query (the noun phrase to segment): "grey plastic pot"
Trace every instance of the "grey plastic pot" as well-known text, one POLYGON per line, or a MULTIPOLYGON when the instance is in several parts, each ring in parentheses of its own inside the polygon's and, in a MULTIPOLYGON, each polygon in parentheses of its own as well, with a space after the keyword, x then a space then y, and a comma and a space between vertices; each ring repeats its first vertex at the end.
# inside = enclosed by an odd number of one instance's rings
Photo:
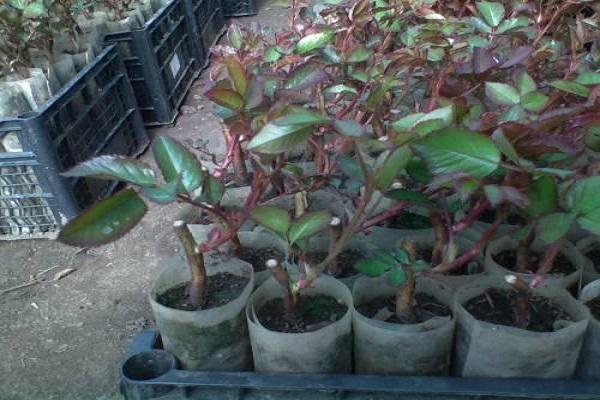
POLYGON ((588 236, 588 237, 577 242, 576 247, 580 252, 582 256, 584 261, 582 275, 582 279, 583 285, 587 285, 589 283, 600 279, 600 273, 596 268, 593 261, 588 257, 587 258, 587 253, 592 250, 600 249, 600 239, 596 236, 588 236))
POLYGON ((573 376, 586 329, 589 322, 589 312, 564 289, 556 285, 543 286, 534 290, 538 294, 548 298, 565 309, 573 317, 573 321, 556 321, 556 331, 540 333, 517 328, 489 323, 475 319, 464 307, 467 302, 491 288, 506 289, 511 287, 498 276, 487 276, 457 291, 454 300, 454 310, 457 320, 454 374, 465 377, 510 378, 568 379, 573 376))
MULTIPOLYGON (((600 321, 593 316, 591 316, 581 353, 577 370, 577 377, 584 379, 600 379, 600 321)), ((579 298, 582 304, 600 296, 600 279, 586 285, 583 289, 579 298)))
MULTIPOLYGON (((389 284, 384 276, 379 278, 360 277, 356 282, 353 289, 353 295, 355 307, 353 314, 354 348, 355 372, 365 374, 389 374, 419 376, 439 376, 448 375, 449 371, 455 323, 455 316, 436 317, 419 324, 396 324, 369 318, 357 311, 356 307, 379 297, 395 295, 397 289, 389 284)), ((452 291, 440 282, 419 276, 416 283, 416 291, 432 296, 441 303, 452 308, 452 291)))
POLYGON ((342 283, 332 277, 321 276, 314 283, 313 287, 302 291, 302 295, 326 294, 333 297, 344 303, 348 308, 347 312, 341 319, 313 332, 299 333, 287 333, 272 331, 264 327, 257 318, 256 313, 267 301, 281 296, 282 292, 278 283, 272 277, 262 284, 251 296, 246 309, 246 314, 252 348, 255 371, 263 372, 328 373, 349 373, 352 369, 352 337, 351 333, 352 317, 352 296, 348 288, 342 283))
POLYGON ((249 279, 241 294, 237 298, 222 306, 204 310, 186 311, 169 308, 157 302, 157 296, 168 289, 188 281, 190 277, 189 268, 184 264, 169 265, 159 276, 151 290, 150 301, 155 318, 162 337, 164 348, 176 356, 185 370, 209 370, 234 371, 247 370, 251 364, 251 352, 244 312, 247 301, 254 287, 252 266, 240 260, 232 259, 227 262, 206 266, 209 277, 220 272, 226 272, 249 279))
MULTIPOLYGON (((571 242, 566 241, 560 252, 576 267, 576 271, 566 276, 550 274, 546 275, 546 281, 542 284, 547 285, 557 284, 563 287, 568 288, 580 284, 582 272, 585 263, 584 259, 579 251, 571 242)), ((516 249, 518 245, 518 241, 508 237, 493 240, 488 247, 485 256, 484 268, 490 273, 501 277, 507 274, 515 274, 514 272, 500 265, 494 261, 492 256, 506 250, 516 249)), ((535 241, 531 247, 532 250, 543 253, 545 247, 542 243, 535 241)), ((529 281, 533 275, 529 273, 516 274, 525 280, 529 281)))

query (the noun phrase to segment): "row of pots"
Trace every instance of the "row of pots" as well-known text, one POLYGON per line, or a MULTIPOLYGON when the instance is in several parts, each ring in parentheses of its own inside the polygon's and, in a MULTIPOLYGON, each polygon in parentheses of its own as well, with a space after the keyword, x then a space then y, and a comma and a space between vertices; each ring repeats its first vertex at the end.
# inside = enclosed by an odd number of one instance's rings
MULTIPOLYGON (((170 265, 159 277, 151 293, 151 302, 165 348, 177 356, 186 370, 247 370, 253 367, 258 371, 289 372, 348 372, 409 375, 447 375, 450 371, 457 376, 567 378, 573 377, 582 345, 579 377, 600 377, 600 323, 593 318, 588 330, 589 310, 562 288, 579 282, 581 269, 573 276, 564 277, 536 290, 543 296, 562 306, 573 318, 573 322, 561 322, 560 329, 544 334, 477 321, 462 305, 491 287, 507 288, 500 276, 504 273, 501 266, 493 266, 490 254, 513 246, 510 239, 502 239, 489 246, 485 262, 487 273, 464 277, 462 281, 446 281, 433 278, 419 278, 417 290, 433 297, 453 310, 452 316, 434 318, 420 324, 400 325, 367 318, 354 309, 354 305, 360 305, 374 297, 392 293, 395 289, 387 285, 386 280, 363 277, 344 283, 325 275, 315 282, 315 287, 304 291, 303 295, 326 294, 344 303, 349 309, 341 319, 313 332, 294 334, 267 330, 256 317, 257 310, 269 300, 281 296, 281 291, 275 280, 267 279, 264 271, 255 274, 251 265, 235 258, 225 260, 213 259, 214 264, 208 268, 209 275, 226 271, 249 279, 239 297, 221 307, 198 311, 182 311, 165 307, 156 301, 158 293, 189 280, 189 273, 184 264, 170 265), (451 352, 455 351, 454 363, 451 363, 451 352)), ((267 233, 240 232, 241 244, 257 246, 274 243, 267 233)), ((562 253, 577 266, 589 265, 573 245, 567 245, 562 253)), ((582 291, 581 298, 583 302, 600 295, 600 282, 593 282, 582 291)))

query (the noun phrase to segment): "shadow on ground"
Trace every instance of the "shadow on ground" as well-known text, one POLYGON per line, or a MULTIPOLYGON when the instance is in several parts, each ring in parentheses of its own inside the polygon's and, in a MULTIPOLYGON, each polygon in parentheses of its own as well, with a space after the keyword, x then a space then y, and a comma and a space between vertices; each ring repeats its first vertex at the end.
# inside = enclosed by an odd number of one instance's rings
MULTIPOLYGON (((83 251, 51 241, 39 240, 0 242, 0 290, 22 284, 41 271, 53 268, 46 275, 52 278, 56 272, 75 267, 74 272, 57 281, 27 287, 0 296, 0 400, 73 399, 121 399, 117 389, 119 364, 130 340, 137 332, 154 324, 147 299, 147 294, 154 276, 160 269, 160 258, 166 256, 179 256, 178 248, 169 228, 179 208, 152 207, 141 224, 118 242, 99 248, 83 251)), ((169 134, 190 145, 205 144, 209 149, 218 151, 223 147, 219 125, 210 112, 210 107, 201 96, 203 83, 201 78, 188 95, 180 117, 174 127, 163 128, 150 132, 154 134, 169 134)), ((240 23, 256 22, 277 28, 287 24, 286 3, 264 0, 259 5, 259 15, 235 20, 240 23)))

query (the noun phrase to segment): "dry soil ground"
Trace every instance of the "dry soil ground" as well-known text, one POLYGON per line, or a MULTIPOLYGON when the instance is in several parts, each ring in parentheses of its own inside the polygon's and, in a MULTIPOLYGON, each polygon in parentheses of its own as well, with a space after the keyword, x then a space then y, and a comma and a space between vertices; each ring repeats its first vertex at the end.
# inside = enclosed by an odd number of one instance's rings
MULTIPOLYGON (((160 258, 168 255, 177 256, 178 249, 169 227, 179 208, 152 207, 145 219, 124 238, 113 244, 85 251, 63 245, 53 241, 35 240, 0 242, 0 290, 22 284, 43 270, 54 268, 44 275, 51 279, 55 273, 68 268, 76 268, 74 272, 59 280, 32 286, 0 295, 0 400, 70 399, 121 399, 117 389, 119 364, 131 338, 140 330, 154 325, 147 297, 154 275, 161 269, 160 258)), ((191 89, 175 126, 155 130, 150 133, 171 135, 190 145, 205 141, 210 149, 222 149, 220 128, 202 94, 203 82, 202 76, 191 89)), ((236 19, 235 22, 245 24, 254 21, 277 28, 287 24, 287 3, 265 1, 259 5, 260 14, 254 17, 236 19)))

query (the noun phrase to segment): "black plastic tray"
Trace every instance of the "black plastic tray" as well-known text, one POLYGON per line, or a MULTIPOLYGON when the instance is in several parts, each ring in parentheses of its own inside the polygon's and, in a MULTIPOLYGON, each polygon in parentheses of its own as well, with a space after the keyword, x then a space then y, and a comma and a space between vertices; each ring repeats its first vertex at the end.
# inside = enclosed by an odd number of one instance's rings
POLYGON ((188 13, 194 23, 194 33, 198 46, 201 50, 201 56, 199 56, 203 67, 208 66, 210 54, 210 49, 218 40, 225 30, 225 22, 223 14, 222 4, 221 0, 186 0, 188 7, 188 13))
POLYGON ((235 400, 281 399, 340 400, 363 400, 486 399, 563 399, 600 400, 600 382, 571 380, 503 379, 458 378, 454 377, 414 377, 332 374, 287 374, 244 372, 206 372, 177 370, 177 360, 169 353, 161 349, 160 337, 157 331, 149 330, 137 335, 128 350, 127 357, 121 368, 121 391, 127 400, 172 399, 235 400))
POLYGON ((106 34, 103 41, 108 44, 117 44, 124 61, 144 122, 148 126, 167 125, 173 123, 180 107, 191 85, 204 65, 203 50, 195 35, 195 25, 189 14, 188 0, 172 0, 152 17, 142 28, 126 31, 106 34))
POLYGON ((57 231, 64 219, 73 217, 82 209, 111 193, 116 186, 113 182, 84 178, 63 178, 60 173, 89 158, 103 154, 118 154, 128 156, 135 156, 145 149, 149 140, 121 59, 115 46, 109 46, 100 53, 97 58, 83 69, 66 85, 36 112, 31 112, 14 118, 0 119, 0 140, 7 135, 13 135, 20 145, 22 152, 0 152, 0 239, 7 240, 42 237, 50 237, 57 231))
POLYGON ((258 11, 255 0, 222 0, 223 4, 223 12, 225 17, 234 17, 249 16, 257 14, 258 11))

